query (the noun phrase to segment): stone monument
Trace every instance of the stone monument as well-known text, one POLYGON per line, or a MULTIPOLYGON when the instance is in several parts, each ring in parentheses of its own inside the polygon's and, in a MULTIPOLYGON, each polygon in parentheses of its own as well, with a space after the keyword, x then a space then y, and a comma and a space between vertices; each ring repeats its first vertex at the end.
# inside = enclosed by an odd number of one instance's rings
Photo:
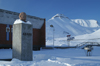
POLYGON ((23 11, 21 14, 20 12, 19 18, 21 19, 16 20, 13 25, 13 47, 12 45, 13 51, 13 58, 20 59, 18 60, 25 61, 32 61, 33 59, 33 54, 32 49, 33 51, 32 47, 33 49, 33 27, 31 23, 26 21, 26 15, 23 11))

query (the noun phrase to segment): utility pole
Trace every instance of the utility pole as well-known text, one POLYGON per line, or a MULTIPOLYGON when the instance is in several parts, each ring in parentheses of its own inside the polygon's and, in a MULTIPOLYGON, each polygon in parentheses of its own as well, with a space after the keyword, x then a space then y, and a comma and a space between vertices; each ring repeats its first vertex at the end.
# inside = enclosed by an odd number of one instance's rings
POLYGON ((53 48, 54 46, 54 32, 55 30, 53 25, 51 25, 49 26, 53 28, 53 48))

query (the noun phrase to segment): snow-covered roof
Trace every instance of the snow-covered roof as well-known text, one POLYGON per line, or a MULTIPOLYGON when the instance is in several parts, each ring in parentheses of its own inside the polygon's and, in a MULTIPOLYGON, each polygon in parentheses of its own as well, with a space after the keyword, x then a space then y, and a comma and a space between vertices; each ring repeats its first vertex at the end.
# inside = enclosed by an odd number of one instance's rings
MULTIPOLYGON (((17 19, 19 19, 19 13, 6 10, 0 9, 0 23, 3 24, 8 24, 13 25, 14 21, 17 19)), ((33 28, 40 29, 44 23, 44 19, 42 18, 37 17, 33 16, 27 15, 27 21, 29 21, 33 24, 33 28)))

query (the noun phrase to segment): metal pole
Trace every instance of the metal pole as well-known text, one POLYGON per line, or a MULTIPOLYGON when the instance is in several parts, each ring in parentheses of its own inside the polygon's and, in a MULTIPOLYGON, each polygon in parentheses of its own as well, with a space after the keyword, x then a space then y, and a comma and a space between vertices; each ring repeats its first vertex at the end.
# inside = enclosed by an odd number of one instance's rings
POLYGON ((54 47, 54 32, 55 30, 53 25, 51 25, 49 26, 53 28, 53 49, 54 47))
POLYGON ((53 48, 54 46, 54 26, 53 28, 53 48))

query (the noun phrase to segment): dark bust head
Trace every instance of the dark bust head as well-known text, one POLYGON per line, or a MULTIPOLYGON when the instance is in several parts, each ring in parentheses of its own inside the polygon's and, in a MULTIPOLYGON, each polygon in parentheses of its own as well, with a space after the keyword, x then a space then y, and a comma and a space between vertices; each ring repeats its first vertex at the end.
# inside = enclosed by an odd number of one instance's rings
POLYGON ((26 13, 25 12, 21 12, 19 15, 20 20, 24 21, 25 23, 26 21, 26 13))

